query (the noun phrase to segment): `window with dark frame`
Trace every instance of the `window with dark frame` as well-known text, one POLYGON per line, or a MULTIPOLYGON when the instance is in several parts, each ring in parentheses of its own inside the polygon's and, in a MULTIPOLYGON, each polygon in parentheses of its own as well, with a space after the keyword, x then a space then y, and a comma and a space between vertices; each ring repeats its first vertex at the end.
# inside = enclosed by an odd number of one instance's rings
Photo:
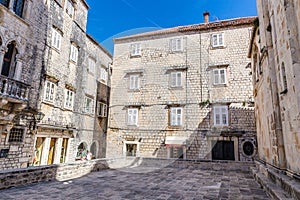
POLYGON ((24 134, 24 129, 22 128, 13 128, 10 130, 8 142, 23 142, 24 134))
POLYGON ((23 12, 25 0, 15 0, 13 6, 13 10, 17 16, 18 15, 19 17, 23 17, 23 12))

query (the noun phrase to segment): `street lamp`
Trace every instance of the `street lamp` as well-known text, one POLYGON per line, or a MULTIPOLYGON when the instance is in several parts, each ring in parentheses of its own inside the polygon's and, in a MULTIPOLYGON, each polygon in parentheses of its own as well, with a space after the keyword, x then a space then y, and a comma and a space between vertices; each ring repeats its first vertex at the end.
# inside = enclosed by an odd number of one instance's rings
POLYGON ((36 128, 37 123, 38 123, 42 120, 45 115, 43 112, 38 112, 31 110, 27 109, 15 115, 14 119, 13 117, 13 122, 17 124, 19 124, 23 123, 31 130, 35 130, 36 128))

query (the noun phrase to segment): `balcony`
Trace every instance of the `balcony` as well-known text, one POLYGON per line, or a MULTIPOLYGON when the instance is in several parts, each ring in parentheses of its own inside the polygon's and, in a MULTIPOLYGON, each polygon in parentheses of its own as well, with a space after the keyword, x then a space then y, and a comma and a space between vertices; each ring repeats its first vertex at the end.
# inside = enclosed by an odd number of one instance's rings
POLYGON ((16 100, 27 101, 28 101, 28 95, 30 87, 30 85, 14 80, 9 78, 5 76, 0 75, 0 94, 1 96, 5 96, 16 100))

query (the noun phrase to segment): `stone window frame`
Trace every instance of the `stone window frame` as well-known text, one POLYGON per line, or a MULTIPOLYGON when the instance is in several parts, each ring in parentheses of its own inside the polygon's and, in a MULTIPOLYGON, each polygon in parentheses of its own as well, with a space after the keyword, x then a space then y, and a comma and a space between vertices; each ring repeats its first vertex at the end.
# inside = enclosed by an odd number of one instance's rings
POLYGON ((124 141, 123 144, 123 156, 127 156, 127 150, 126 145, 129 144, 137 145, 137 149, 135 157, 139 157, 140 155, 140 142, 136 141, 124 141))
POLYGON ((89 74, 94 75, 96 70, 96 60, 92 57, 88 57, 88 70, 89 74), (94 65, 93 66, 93 67, 90 66, 94 65))
POLYGON ((212 70, 212 74, 213 84, 214 86, 227 85, 228 81, 227 80, 227 67, 223 66, 221 67, 215 68, 212 70), (223 80, 225 81, 222 81, 222 76, 221 71, 225 72, 224 73, 224 77, 223 80), (218 78, 218 82, 216 82, 216 74, 218 78), (217 71, 217 75, 216 73, 217 71))
POLYGON ((57 84, 49 80, 47 80, 45 81, 44 90, 44 95, 43 100, 44 102, 53 104, 55 100, 57 87, 57 84), (51 94, 46 94, 48 93, 47 91, 49 91, 50 93, 51 94), (48 90, 47 89, 49 85, 49 90, 48 90), (53 89, 52 93, 51 90, 51 89, 53 89), (51 97, 52 95, 52 99, 51 97), (47 97, 48 96, 50 97, 47 97))
POLYGON ((178 37, 170 39, 169 43, 170 47, 170 51, 175 53, 176 52, 183 52, 183 38, 181 37, 178 37))
POLYGON ((85 96, 84 107, 84 112, 87 114, 94 114, 95 108, 95 101, 93 97, 88 95, 85 96), (91 103, 91 104, 89 107, 88 104, 89 104, 91 103), (90 101, 90 103, 87 102, 90 101))
POLYGON ((211 36, 211 44, 212 48, 225 47, 225 34, 224 32, 221 32, 217 33, 213 33, 211 36))
POLYGON ((139 119, 138 121, 139 115, 139 108, 135 107, 131 107, 127 108, 127 117, 126 122, 128 123, 125 123, 129 126, 138 126, 138 123, 139 119))
POLYGON ((65 10, 68 16, 70 16, 70 18, 74 19, 75 15, 75 9, 76 11, 75 7, 75 3, 71 0, 65 0, 65 10))
POLYGON ((108 71, 106 67, 102 65, 101 64, 100 71, 100 81, 104 83, 107 83, 108 79, 107 81, 108 75, 108 71))
POLYGON ((57 50, 58 51, 60 51, 62 39, 62 35, 61 31, 54 27, 52 27, 51 47, 57 50))
POLYGON ((280 67, 280 71, 281 85, 281 90, 280 94, 284 94, 287 93, 288 89, 287 77, 286 72, 286 68, 284 62, 282 62, 280 67))
POLYGON ((64 104, 64 108, 69 110, 73 110, 74 103, 75 93, 75 92, 69 89, 65 88, 65 93, 64 104))
POLYGON ((97 115, 100 117, 106 118, 107 116, 107 111, 108 107, 107 104, 106 104, 102 102, 98 101, 97 104, 97 115))
POLYGON ((213 108, 213 122, 214 126, 220 127, 225 126, 229 126, 229 109, 228 105, 214 105, 213 108), (217 123, 217 114, 221 116, 219 116, 220 118, 220 123, 217 123), (221 115, 225 114, 225 117, 226 123, 223 123, 223 116, 221 115), (218 111, 217 113, 217 109, 220 109, 219 113, 218 111), (225 109, 225 112, 223 112, 223 109, 225 109))
POLYGON ((25 5, 26 7, 26 0, 10 0, 6 1, 6 4, 2 4, 1 2, 1 6, 2 5, 10 10, 16 15, 21 18, 25 18, 24 17, 25 12, 24 12, 26 8, 25 5))
POLYGON ((179 88, 183 87, 183 72, 181 71, 176 70, 171 72, 170 73, 170 87, 173 88, 179 88), (180 74, 180 80, 178 76, 178 75, 180 74), (174 83, 174 79, 175 77, 175 81, 174 83), (180 84, 177 83, 180 82, 180 84))
POLYGON ((181 106, 170 106, 169 111, 169 126, 172 127, 182 127, 183 125, 183 107, 181 106), (180 116, 180 120, 178 122, 178 116, 180 116), (178 112, 180 109, 180 115, 178 112), (175 121, 173 120, 174 118, 175 120, 175 121))
POLYGON ((138 91, 140 88, 140 74, 137 73, 133 73, 129 75, 129 90, 134 91, 138 91))
MULTIPOLYGON (((20 126, 15 126, 11 129, 10 130, 7 138, 7 142, 10 143, 24 143, 26 130, 26 127, 20 126), (20 140, 18 141, 19 140, 16 141, 11 141, 11 137, 14 137, 11 135, 15 133, 13 131, 15 130, 23 132, 21 133, 22 135, 17 137, 17 136, 14 136, 15 138, 18 137, 16 138, 20 140)), ((16 132, 16 134, 19 134, 19 132, 16 132)))
POLYGON ((70 54, 70 61, 75 63, 76 65, 78 61, 79 50, 79 47, 76 43, 72 42, 71 41, 70 54))
POLYGON ((133 57, 137 57, 141 56, 141 43, 134 43, 130 45, 130 56, 133 57))

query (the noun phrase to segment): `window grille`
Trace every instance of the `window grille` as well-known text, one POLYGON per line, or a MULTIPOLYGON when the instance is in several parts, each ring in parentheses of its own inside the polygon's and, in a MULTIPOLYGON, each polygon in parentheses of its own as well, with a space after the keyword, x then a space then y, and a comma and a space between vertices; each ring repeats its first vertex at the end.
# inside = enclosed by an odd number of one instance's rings
POLYGON ((12 128, 9 135, 9 138, 8 142, 23 142, 24 130, 25 129, 19 128, 12 128))

